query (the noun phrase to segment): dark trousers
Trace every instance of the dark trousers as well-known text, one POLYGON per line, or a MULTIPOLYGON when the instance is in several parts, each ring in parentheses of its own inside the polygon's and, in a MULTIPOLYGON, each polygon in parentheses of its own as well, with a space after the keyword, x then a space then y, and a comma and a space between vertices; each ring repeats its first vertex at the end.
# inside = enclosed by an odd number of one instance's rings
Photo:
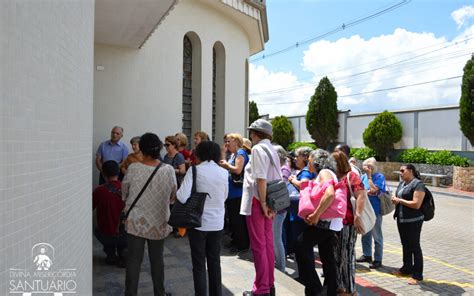
POLYGON ((151 240, 139 237, 127 233, 128 251, 126 265, 125 294, 127 296, 136 296, 138 291, 139 277, 144 254, 145 241, 148 246, 148 252, 149 256, 151 273, 153 284, 154 296, 165 296, 164 279, 164 265, 163 256, 164 240, 151 240))
POLYGON ((421 248, 420 243, 420 238, 423 221, 416 221, 418 222, 404 223, 397 223, 399 233, 402 245, 403 251, 403 265, 400 271, 406 274, 412 274, 412 278, 419 280, 423 280, 423 257, 421 248))
POLYGON ((325 282, 327 285, 327 295, 336 295, 336 290, 337 286, 336 281, 337 273, 336 268, 336 264, 334 256, 334 249, 336 242, 336 232, 328 229, 324 229, 310 226, 306 228, 298 237, 296 247, 296 259, 298 267, 299 277, 305 288, 305 295, 310 296, 317 295, 321 292, 323 288, 315 269, 314 254, 312 250, 315 245, 318 244, 319 253, 323 267, 325 278, 325 282))
POLYGON ((220 244, 222 235, 222 231, 201 231, 193 229, 188 229, 188 236, 190 245, 193 269, 193 275, 195 294, 197 296, 206 296, 206 260, 207 262, 208 275, 209 281, 209 296, 221 296, 222 294, 221 265, 220 267, 220 244))
POLYGON ((124 252, 127 247, 127 241, 125 236, 124 235, 118 236, 112 236, 104 234, 97 228, 96 228, 94 232, 95 237, 96 237, 103 246, 103 250, 109 258, 109 256, 112 257, 118 256, 120 257, 124 256, 124 252))
POLYGON ((246 221, 246 217, 240 214, 241 198, 233 198, 231 199, 227 199, 226 203, 227 207, 229 222, 229 227, 231 232, 232 244, 239 249, 249 249, 249 236, 246 221))

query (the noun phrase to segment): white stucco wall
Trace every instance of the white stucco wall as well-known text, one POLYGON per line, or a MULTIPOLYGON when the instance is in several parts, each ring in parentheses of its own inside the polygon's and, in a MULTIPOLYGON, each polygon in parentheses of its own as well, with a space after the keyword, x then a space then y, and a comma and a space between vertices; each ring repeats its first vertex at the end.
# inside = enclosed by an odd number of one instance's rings
POLYGON ((104 71, 94 71, 94 151, 101 141, 109 138, 111 127, 115 125, 123 126, 125 131, 123 140, 128 143, 130 138, 148 131, 156 133, 162 138, 181 131, 182 123, 182 104, 183 38, 187 32, 194 32, 199 36, 202 47, 201 82, 201 98, 202 102, 201 119, 201 129, 211 134, 212 130, 212 49, 216 41, 220 41, 225 49, 225 113, 224 132, 245 133, 245 62, 249 54, 249 40, 238 24, 198 1, 180 0, 141 49, 128 49, 96 44, 94 54, 95 66, 104 66, 104 71))
POLYGON ((454 109, 450 110, 445 110, 425 112, 419 112, 419 134, 424 136, 419 138, 419 147, 430 147, 430 149, 439 150, 445 149, 448 150, 454 150, 458 151, 461 150, 462 140, 462 133, 459 126, 459 109, 454 109))
POLYGON ((47 243, 53 246, 55 253, 50 271, 57 271, 61 269, 77 269, 76 277, 69 278, 77 283, 76 295, 92 295, 92 236, 91 173, 90 150, 92 145, 93 67, 94 1, 87 0, 75 1, 36 1, 10 0, 0 2, 0 199, 0 295, 9 295, 10 280, 20 279, 11 277, 9 268, 24 269, 35 272, 31 248, 38 243, 47 243))

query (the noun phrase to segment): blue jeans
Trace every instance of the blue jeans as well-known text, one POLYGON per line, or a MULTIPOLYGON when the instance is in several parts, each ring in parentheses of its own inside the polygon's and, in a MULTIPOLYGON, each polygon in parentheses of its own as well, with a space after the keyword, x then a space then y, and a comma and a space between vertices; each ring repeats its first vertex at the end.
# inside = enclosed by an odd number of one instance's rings
POLYGON ((286 266, 286 257, 285 250, 283 242, 282 234, 283 230, 283 223, 287 214, 287 211, 276 214, 273 220, 273 232, 274 246, 275 254, 276 268, 284 273, 286 266))
POLYGON ((382 221, 382 215, 378 214, 376 217, 376 221, 374 226, 372 230, 366 234, 362 236, 362 241, 363 255, 372 257, 372 237, 375 243, 374 261, 382 262, 383 254, 383 244, 382 221))

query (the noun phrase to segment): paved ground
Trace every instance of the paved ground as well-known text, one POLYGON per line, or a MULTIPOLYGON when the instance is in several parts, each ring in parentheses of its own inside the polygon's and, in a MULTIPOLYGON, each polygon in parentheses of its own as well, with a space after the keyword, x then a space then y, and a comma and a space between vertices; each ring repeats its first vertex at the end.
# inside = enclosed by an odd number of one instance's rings
MULTIPOLYGON (((420 286, 408 286, 406 278, 397 278, 389 273, 401 266, 401 247, 395 221, 389 216, 384 217, 383 229, 385 242, 383 267, 377 271, 368 270, 367 264, 357 264, 357 277, 358 291, 362 295, 474 295, 474 199, 469 198, 470 194, 464 194, 464 197, 453 197, 458 193, 448 189, 432 188, 436 204, 436 216, 433 220, 424 224, 422 232, 422 245, 425 261, 425 280, 420 286)), ((193 295, 192 269, 187 238, 177 239, 169 237, 165 244, 166 289, 174 295, 193 295)), ((250 288, 254 274, 250 251, 236 255, 230 255, 224 251, 221 257, 223 278, 224 295, 241 295, 242 291, 250 288)), ((123 295, 124 277, 124 270, 105 265, 99 243, 94 240, 94 295, 123 295)), ((294 263, 289 259, 286 274, 276 271, 276 287, 278 295, 304 295, 302 286, 290 277, 294 275, 294 263)), ((148 261, 145 256, 141 274, 139 295, 153 295, 148 261)), ((357 244, 357 255, 361 254, 360 240, 357 244)))

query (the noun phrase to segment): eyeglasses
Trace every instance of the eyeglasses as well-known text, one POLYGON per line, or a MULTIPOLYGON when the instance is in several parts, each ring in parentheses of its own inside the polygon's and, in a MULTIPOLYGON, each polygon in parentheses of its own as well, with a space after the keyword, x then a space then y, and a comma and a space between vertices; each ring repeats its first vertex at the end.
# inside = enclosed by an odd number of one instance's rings
POLYGON ((164 144, 165 147, 168 147, 172 144, 167 143, 164 144))

